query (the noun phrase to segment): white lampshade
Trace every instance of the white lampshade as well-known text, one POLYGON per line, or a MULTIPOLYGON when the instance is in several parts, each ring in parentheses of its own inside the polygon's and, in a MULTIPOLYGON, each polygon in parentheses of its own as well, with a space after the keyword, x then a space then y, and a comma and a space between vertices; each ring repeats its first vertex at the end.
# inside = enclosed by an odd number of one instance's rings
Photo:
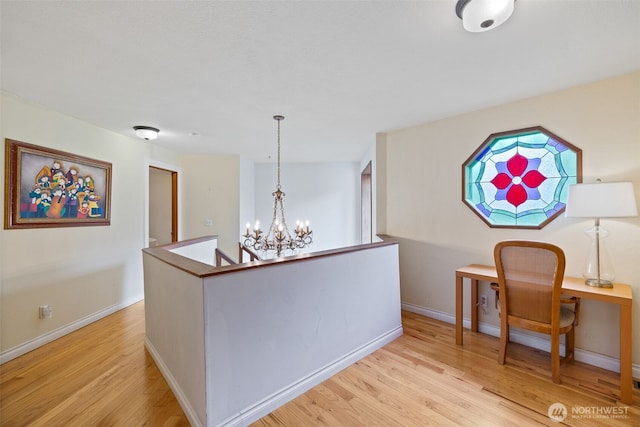
POLYGON ((135 132, 137 137, 147 140, 155 140, 158 136, 159 131, 157 128, 146 126, 134 126, 133 128, 135 132))
POLYGON ((569 186, 567 202, 565 213, 565 217, 607 218, 616 217, 633 217, 638 216, 638 212, 634 192, 633 186, 631 182, 607 182, 609 183, 576 184, 569 186))
POLYGON ((462 19, 465 30, 472 32, 482 32, 497 27, 505 22, 513 13, 515 0, 458 0, 456 7, 456 13, 462 19))

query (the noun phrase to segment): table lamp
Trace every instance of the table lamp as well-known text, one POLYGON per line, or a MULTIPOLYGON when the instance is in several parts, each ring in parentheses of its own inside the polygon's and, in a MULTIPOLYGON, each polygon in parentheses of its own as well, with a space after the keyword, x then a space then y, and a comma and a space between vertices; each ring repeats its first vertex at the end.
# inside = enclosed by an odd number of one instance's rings
POLYGON ((591 184, 575 184, 569 186, 565 217, 591 218, 595 220, 594 227, 586 232, 592 239, 588 257, 585 264, 583 275, 587 285, 599 287, 612 287, 615 276, 613 267, 609 257, 603 240, 609 233, 600 226, 600 218, 629 217, 639 216, 634 194, 632 182, 613 182, 603 183, 599 182, 591 184))

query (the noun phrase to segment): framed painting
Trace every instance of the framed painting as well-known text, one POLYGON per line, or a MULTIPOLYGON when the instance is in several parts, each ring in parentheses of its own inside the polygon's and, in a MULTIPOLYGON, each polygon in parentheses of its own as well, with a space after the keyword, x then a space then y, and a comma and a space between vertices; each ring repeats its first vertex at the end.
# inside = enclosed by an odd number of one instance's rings
POLYGON ((110 205, 112 165, 110 163, 9 139, 5 139, 5 196, 4 229, 90 226, 99 226, 110 225, 110 205))

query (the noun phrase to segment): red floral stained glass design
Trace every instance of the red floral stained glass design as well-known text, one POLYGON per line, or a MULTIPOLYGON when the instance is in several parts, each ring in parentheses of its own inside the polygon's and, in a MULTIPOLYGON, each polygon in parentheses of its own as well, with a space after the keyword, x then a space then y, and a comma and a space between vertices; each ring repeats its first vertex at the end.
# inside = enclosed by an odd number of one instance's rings
POLYGON ((536 127, 490 135, 463 165, 463 201, 484 221, 492 227, 508 227, 541 228, 556 217, 564 210, 568 185, 581 181, 581 150, 541 127, 536 127))
MULTIPOLYGON (((514 206, 517 207, 523 203, 530 197, 534 195, 539 196, 538 192, 533 193, 547 178, 537 170, 532 168, 540 164, 539 159, 532 159, 532 161, 517 153, 506 162, 506 172, 500 172, 490 181, 495 185, 499 192, 504 191, 506 200, 514 206), (533 194, 528 194, 527 189, 533 194)), ((504 169, 504 161, 496 165, 498 170, 504 169)))

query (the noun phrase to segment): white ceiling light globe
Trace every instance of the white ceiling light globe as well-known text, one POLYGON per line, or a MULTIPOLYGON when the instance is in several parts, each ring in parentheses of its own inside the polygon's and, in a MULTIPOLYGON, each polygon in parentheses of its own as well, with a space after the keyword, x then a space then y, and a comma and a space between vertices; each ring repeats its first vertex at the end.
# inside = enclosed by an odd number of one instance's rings
POLYGON ((470 32, 483 32, 497 27, 505 22, 513 13, 515 0, 459 0, 456 6, 456 12, 463 22, 463 27, 470 32))

